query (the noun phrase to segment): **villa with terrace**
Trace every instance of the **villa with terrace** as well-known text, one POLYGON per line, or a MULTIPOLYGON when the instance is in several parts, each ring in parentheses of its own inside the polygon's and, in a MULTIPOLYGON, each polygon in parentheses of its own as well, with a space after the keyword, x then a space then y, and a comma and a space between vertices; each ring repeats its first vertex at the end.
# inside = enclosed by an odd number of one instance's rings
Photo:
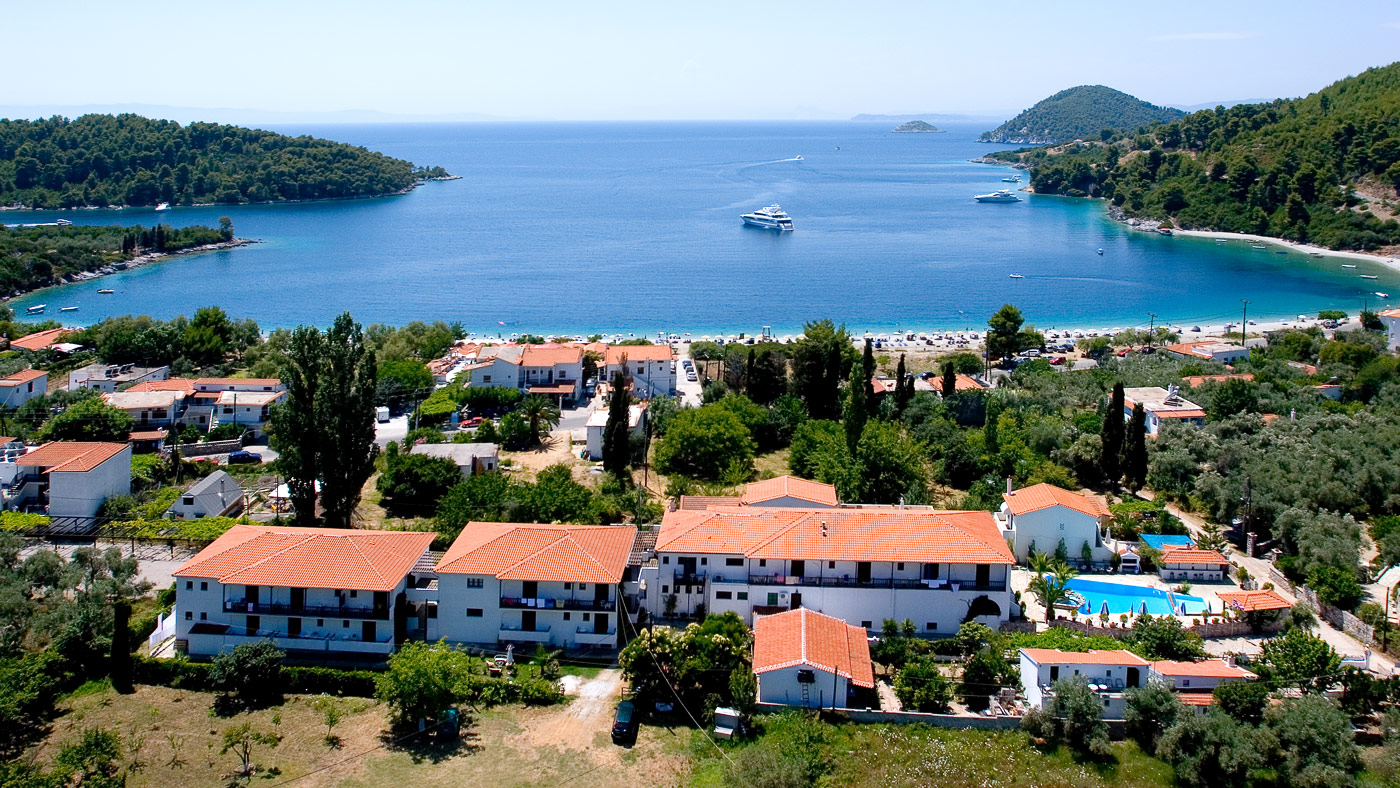
POLYGON ((1108 564, 1116 548, 1107 537, 1105 527, 1111 515, 1107 504, 1097 496, 1072 492, 1050 484, 1044 483, 1013 491, 1008 478, 1004 502, 996 517, 1005 537, 1012 544, 1017 561, 1026 562, 1032 552, 1056 553, 1062 544, 1071 561, 1081 562, 1087 554, 1090 564, 1108 564))

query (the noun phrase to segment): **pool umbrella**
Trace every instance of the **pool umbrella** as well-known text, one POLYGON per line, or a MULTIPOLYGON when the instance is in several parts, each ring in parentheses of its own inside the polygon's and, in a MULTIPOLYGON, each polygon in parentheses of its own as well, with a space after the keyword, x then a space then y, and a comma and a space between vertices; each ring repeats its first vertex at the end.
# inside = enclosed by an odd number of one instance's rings
POLYGON ((1100 614, 1106 617, 1110 613, 1108 605, 1106 599, 1101 603, 1100 610, 1100 614))

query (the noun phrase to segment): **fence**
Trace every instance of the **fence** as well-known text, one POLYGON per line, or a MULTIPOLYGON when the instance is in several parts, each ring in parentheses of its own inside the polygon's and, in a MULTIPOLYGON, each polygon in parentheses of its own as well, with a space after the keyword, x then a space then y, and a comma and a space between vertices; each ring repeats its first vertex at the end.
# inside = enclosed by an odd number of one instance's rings
POLYGON ((175 450, 183 457, 194 457, 224 454, 243 449, 243 440, 240 438, 232 440, 216 441, 176 445, 175 450))
POLYGON ((152 652, 164 641, 175 636, 176 632, 176 610, 172 608, 168 613, 158 614, 156 628, 148 638, 148 649, 152 652))

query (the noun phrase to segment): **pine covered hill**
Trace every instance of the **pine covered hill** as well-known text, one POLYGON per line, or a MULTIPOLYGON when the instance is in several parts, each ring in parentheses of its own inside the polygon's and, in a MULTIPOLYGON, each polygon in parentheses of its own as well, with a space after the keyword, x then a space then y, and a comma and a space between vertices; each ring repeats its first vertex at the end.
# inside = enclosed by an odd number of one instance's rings
POLYGON ((1104 128, 1129 131, 1155 123, 1168 123, 1182 117, 1183 111, 1150 104, 1125 93, 1100 85, 1072 87, 1041 101, 995 129, 982 134, 978 140, 987 142, 1038 145, 1051 144, 1089 137, 1098 138, 1104 128))
POLYGON ((217 229, 201 226, 174 228, 162 225, 156 227, 84 226, 0 227, 0 293, 17 293, 57 283, 73 273, 93 271, 147 252, 172 252, 233 240, 232 223, 225 222, 217 229))
POLYGON ((1375 250, 1400 244, 1400 121, 1400 62, 1347 78, 1306 97, 1196 112, 1166 125, 1066 146, 999 152, 992 157, 1031 166, 1031 185, 1036 193, 1108 198, 1128 215, 1173 221, 1182 228, 1254 233, 1313 243, 1335 249, 1375 250))
POLYGON ((413 165, 360 147, 307 136, 292 137, 267 131, 209 123, 181 124, 128 114, 114 116, 95 114, 72 119, 0 120, 0 205, 19 205, 32 208, 66 208, 109 205, 150 206, 164 201, 172 204, 269 202, 385 195, 410 189, 423 178, 447 176, 440 168, 416 171, 413 165))

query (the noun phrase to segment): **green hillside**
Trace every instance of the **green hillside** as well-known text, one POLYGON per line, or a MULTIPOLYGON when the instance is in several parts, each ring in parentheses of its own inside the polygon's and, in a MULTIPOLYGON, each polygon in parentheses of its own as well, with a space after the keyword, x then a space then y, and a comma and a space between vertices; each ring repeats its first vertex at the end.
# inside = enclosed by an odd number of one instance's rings
POLYGON ((233 240, 232 222, 224 222, 220 228, 197 226, 174 228, 162 225, 151 228, 139 226, 82 226, 0 227, 0 292, 7 293, 26 291, 55 283, 72 274, 91 271, 150 252, 177 252, 195 247, 233 240))
POLYGON ((1171 122, 1185 114, 1179 110, 1150 104, 1125 93, 1100 85, 1072 87, 1041 101, 995 129, 982 134, 979 141, 1018 144, 1050 144, 1088 137, 1098 138, 1104 128, 1126 131, 1133 131, 1150 124, 1171 122))
POLYGON ((421 178, 446 176, 440 168, 420 172, 410 163, 359 147, 308 136, 294 137, 236 126, 202 123, 186 125, 128 114, 114 116, 93 114, 74 119, 0 120, 0 205, 21 205, 33 208, 61 208, 114 205, 147 206, 165 202, 173 204, 266 202, 370 196, 396 193, 413 187, 421 178))
POLYGON ((1114 135, 1088 144, 997 153, 994 158, 1031 164, 1031 184, 1037 193, 1105 197, 1130 215, 1173 220, 1182 227, 1266 234, 1342 249, 1373 250, 1400 242, 1400 109, 1400 62, 1345 79, 1304 98, 1201 111, 1136 135, 1114 135))

